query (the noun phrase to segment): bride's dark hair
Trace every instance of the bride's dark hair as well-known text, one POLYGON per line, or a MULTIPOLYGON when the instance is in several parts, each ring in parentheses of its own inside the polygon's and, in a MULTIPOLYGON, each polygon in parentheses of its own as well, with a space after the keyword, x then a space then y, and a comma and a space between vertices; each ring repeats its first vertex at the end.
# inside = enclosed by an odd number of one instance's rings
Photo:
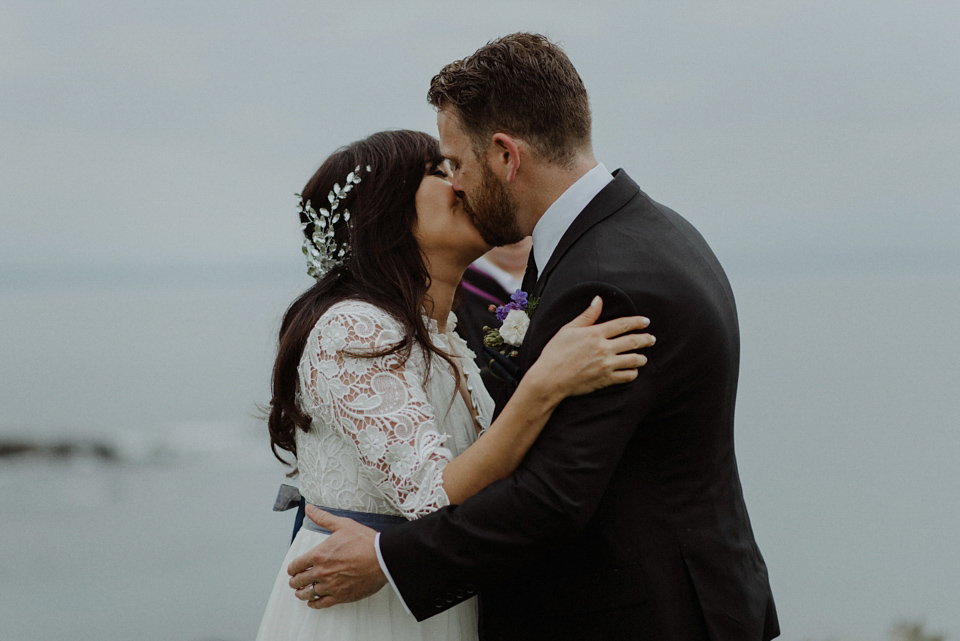
MULTIPOLYGON (((272 450, 278 459, 287 463, 278 450, 284 450, 296 456, 295 430, 310 431, 310 417, 302 412, 297 402, 299 378, 297 369, 309 334, 322 314, 335 303, 345 299, 363 300, 385 310, 402 324, 405 335, 400 342, 375 355, 397 353, 406 358, 414 344, 451 362, 449 356, 432 343, 422 315, 422 307, 429 285, 429 274, 413 232, 416 221, 415 194, 424 175, 442 162, 437 140, 425 133, 401 130, 381 132, 337 150, 325 161, 308 182, 301 195, 302 202, 310 201, 316 207, 328 206, 328 195, 336 184, 343 186, 346 176, 359 166, 361 181, 339 202, 338 211, 350 210, 350 229, 342 219, 335 227, 337 246, 342 247, 348 240, 350 249, 343 264, 334 268, 290 305, 280 327, 278 350, 272 377, 272 397, 268 419, 272 450)), ((309 236, 312 232, 312 224, 304 232, 309 236)))

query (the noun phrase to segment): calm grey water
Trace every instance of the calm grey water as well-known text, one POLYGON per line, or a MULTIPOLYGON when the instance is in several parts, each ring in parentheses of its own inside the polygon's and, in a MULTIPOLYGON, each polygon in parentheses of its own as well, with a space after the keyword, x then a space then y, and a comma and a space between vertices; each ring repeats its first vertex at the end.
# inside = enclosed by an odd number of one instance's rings
MULTIPOLYGON (((248 640, 255 635, 264 601, 281 560, 291 517, 268 512, 284 470, 271 459, 253 405, 265 400, 276 325, 284 307, 306 280, 264 276, 250 279, 80 279, 66 285, 26 281, 0 283, 0 436, 45 440, 96 439, 115 446, 122 460, 110 464, 86 458, 0 460, 0 637, 5 640, 64 638, 106 641, 131 639, 248 640)), ((929 628, 960 639, 960 509, 960 473, 956 463, 960 443, 960 269, 887 270, 729 269, 740 308, 743 344, 737 443, 741 474, 756 533, 768 563, 786 639, 883 639, 898 618, 923 619, 929 628)))

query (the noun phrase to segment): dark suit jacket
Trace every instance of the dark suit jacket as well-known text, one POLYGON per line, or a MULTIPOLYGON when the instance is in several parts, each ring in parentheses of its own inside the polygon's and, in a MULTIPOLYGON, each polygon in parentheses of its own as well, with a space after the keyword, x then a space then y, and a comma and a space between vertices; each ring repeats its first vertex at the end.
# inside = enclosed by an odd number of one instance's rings
POLYGON ((650 361, 634 382, 567 399, 558 407, 518 471, 462 503, 381 533, 381 550, 392 577, 414 614, 421 620, 480 591, 481 634, 484 639, 698 639, 763 641, 780 632, 765 565, 755 542, 742 495, 734 451, 733 419, 739 362, 738 322, 732 292, 720 264, 696 230, 675 212, 649 199, 621 170, 570 226, 540 277, 534 293, 542 298, 518 357, 520 367, 528 368, 557 329, 583 310, 596 293, 604 297, 604 318, 641 313, 649 317, 658 343, 647 351, 650 361))

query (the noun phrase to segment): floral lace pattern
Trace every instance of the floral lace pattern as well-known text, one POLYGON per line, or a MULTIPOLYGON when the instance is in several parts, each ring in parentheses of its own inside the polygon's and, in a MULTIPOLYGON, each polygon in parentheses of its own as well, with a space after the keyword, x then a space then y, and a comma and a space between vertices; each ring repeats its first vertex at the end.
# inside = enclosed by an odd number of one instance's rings
MULTIPOLYGON (((350 355, 380 351, 402 340, 402 327, 392 316, 370 304, 358 301, 344 301, 332 306, 319 320, 309 336, 299 366, 300 406, 312 419, 310 432, 296 431, 301 492, 309 502, 327 506, 416 518, 450 503, 441 483, 444 466, 477 438, 471 413, 456 389, 455 377, 444 360, 415 348, 405 362, 400 354, 372 357, 350 355), (428 379, 426 359, 431 358, 428 379)), ((454 332, 455 318, 452 314, 445 333, 440 333, 432 320, 428 325, 434 344, 455 356, 465 375, 480 426, 487 427, 493 404, 483 387, 472 353, 454 332)))

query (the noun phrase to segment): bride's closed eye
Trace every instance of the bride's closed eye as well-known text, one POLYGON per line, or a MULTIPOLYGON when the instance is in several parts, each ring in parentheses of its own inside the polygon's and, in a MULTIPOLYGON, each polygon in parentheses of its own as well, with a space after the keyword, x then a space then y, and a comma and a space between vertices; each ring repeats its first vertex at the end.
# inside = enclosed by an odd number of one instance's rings
POLYGON ((439 177, 448 181, 450 181, 452 177, 452 173, 450 170, 448 161, 444 160, 442 162, 434 164, 428 162, 426 175, 439 177))

